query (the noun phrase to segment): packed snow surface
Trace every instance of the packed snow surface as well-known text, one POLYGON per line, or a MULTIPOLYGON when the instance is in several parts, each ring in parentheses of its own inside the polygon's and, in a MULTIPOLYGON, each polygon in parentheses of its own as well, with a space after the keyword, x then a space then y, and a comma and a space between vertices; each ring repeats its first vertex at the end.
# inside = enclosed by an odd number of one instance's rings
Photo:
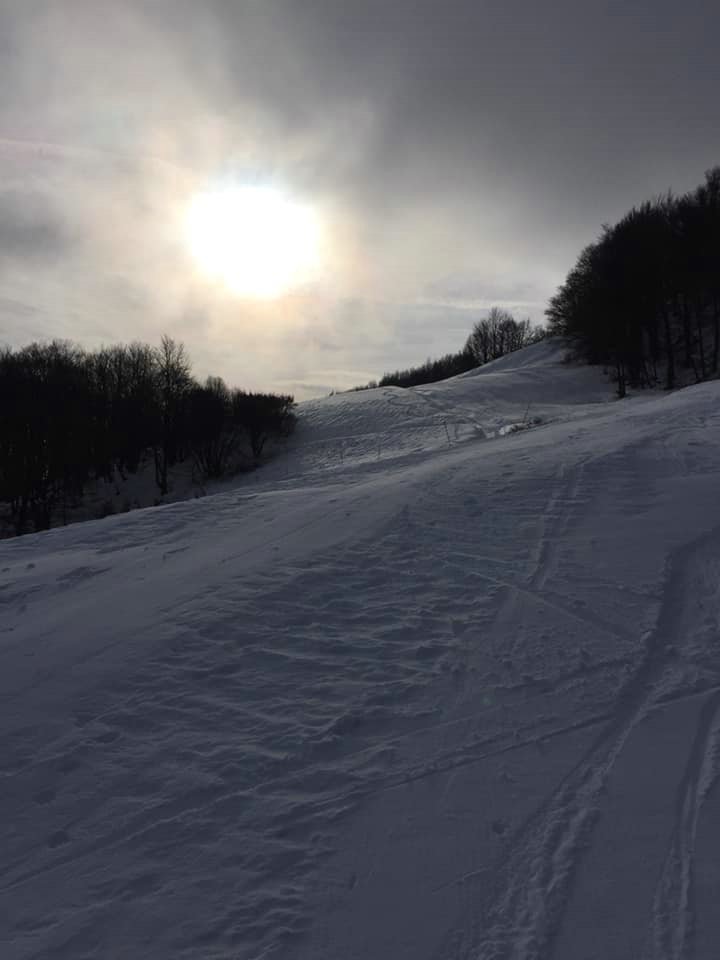
POLYGON ((560 344, 541 343, 465 376, 413 390, 385 389, 339 395, 303 405, 297 436, 275 463, 223 494, 0 543, 0 955, 4 960, 106 958, 285 960, 709 960, 718 956, 720 924, 720 382, 617 401, 602 371, 565 364, 560 344))

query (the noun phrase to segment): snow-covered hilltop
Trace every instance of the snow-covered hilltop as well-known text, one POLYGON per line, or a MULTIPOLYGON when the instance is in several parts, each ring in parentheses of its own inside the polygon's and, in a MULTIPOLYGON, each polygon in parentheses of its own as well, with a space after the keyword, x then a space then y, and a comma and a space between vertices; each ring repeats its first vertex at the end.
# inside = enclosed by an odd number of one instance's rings
POLYGON ((405 391, 391 388, 340 395, 306 404, 287 454, 228 493, 0 543, 0 835, 0 956, 4 958, 213 958, 329 960, 712 959, 720 941, 720 642, 720 383, 706 383, 674 394, 648 393, 618 403, 601 371, 564 364, 561 346, 543 342, 453 380, 405 391))

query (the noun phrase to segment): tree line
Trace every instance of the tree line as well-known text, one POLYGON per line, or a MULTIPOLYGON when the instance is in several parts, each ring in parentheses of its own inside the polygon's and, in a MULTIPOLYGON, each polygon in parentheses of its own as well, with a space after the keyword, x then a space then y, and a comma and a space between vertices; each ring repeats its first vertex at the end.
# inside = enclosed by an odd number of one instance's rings
POLYGON ((142 343, 112 346, 89 352, 67 342, 35 343, 18 350, 0 350, 0 502, 8 505, 15 533, 47 529, 66 506, 79 503, 89 483, 135 473, 145 464, 152 468, 160 497, 168 493, 172 467, 189 460, 198 478, 216 479, 259 460, 270 437, 287 436, 294 427, 293 396, 246 392, 228 388, 221 378, 211 376, 202 384, 192 376, 191 362, 184 346, 165 336, 157 349, 142 343))
POLYGON ((383 374, 381 378, 357 389, 370 389, 387 386, 411 387, 442 380, 469 371, 516 350, 538 341, 545 336, 544 328, 532 325, 529 319, 521 321, 516 320, 510 312, 495 306, 489 310, 487 316, 476 321, 462 349, 455 353, 449 353, 438 359, 429 359, 418 366, 383 374))
POLYGON ((720 353, 720 166, 706 172, 704 184, 681 197, 670 193, 632 208, 617 224, 603 226, 600 237, 583 250, 546 311, 551 333, 571 338, 588 361, 612 367, 619 395, 624 397, 628 386, 664 385, 668 390, 690 379, 697 381, 717 376, 720 353))

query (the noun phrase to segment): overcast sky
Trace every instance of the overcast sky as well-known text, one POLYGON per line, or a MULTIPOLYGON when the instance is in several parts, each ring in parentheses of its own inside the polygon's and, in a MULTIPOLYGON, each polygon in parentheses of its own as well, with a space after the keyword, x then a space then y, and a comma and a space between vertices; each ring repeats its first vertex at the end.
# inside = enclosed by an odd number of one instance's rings
POLYGON ((565 276, 581 247, 630 206, 671 187, 680 193, 701 182, 705 170, 720 163, 720 3, 705 0, 276 0, 0 0, 0 344, 61 337, 92 345, 139 338, 155 343, 163 331, 187 343, 198 375, 221 374, 234 386, 290 390, 300 399, 365 381, 389 369, 460 348, 474 320, 495 302, 539 321, 548 297, 565 276), (274 185, 317 211, 327 239, 322 277, 272 302, 242 299, 197 270, 183 233, 184 217, 194 194, 230 182, 274 185))

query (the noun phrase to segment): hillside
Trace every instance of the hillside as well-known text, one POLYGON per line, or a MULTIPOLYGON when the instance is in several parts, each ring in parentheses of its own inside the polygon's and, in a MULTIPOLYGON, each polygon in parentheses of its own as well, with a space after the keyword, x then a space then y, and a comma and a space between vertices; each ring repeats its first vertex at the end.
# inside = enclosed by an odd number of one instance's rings
POLYGON ((405 461, 468 439, 488 439, 519 425, 585 416, 598 410, 596 404, 611 401, 613 392, 601 371, 564 363, 567 350, 562 341, 543 341, 446 381, 411 388, 387 387, 340 394, 302 404, 297 431, 291 441, 286 461, 264 467, 261 480, 272 470, 274 477, 314 475, 317 470, 331 477, 341 468, 377 467, 378 462, 405 461))
POLYGON ((302 960, 709 959, 717 955, 720 845, 720 383, 707 383, 672 394, 649 393, 617 402, 601 370, 564 364, 562 346, 546 341, 452 380, 404 391, 392 388, 344 394, 301 405, 299 426, 284 456, 227 493, 0 542, 1 823, 0 954, 4 958, 222 958, 302 960))

